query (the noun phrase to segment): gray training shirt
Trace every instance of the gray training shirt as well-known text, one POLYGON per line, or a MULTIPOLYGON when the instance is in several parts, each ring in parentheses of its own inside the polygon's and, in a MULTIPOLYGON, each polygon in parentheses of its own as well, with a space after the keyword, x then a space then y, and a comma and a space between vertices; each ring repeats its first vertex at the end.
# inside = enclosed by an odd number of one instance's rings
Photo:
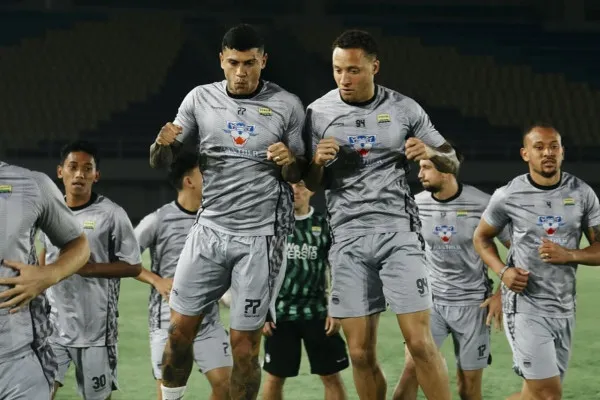
MULTIPOLYGON (((173 278, 175 273, 179 258, 189 232, 196 219, 196 213, 189 212, 180 206, 178 202, 174 201, 166 204, 154 212, 146 216, 134 230, 142 252, 146 249, 150 250, 152 272, 164 278, 173 278)), ((149 301, 149 322, 150 330, 159 329, 168 329, 170 322, 170 307, 167 301, 152 286, 149 301)), ((203 319, 203 326, 219 320, 219 309, 218 303, 214 303, 203 319)))
POLYGON ((510 223, 513 231, 511 247, 507 261, 508 265, 519 267, 530 271, 527 287, 520 295, 503 288, 503 306, 506 313, 526 313, 544 317, 564 318, 572 316, 575 312, 576 290, 575 280, 577 264, 554 265, 541 260, 538 250, 544 238, 569 249, 579 248, 581 237, 586 228, 600 225, 600 209, 598 198, 594 192, 586 183, 572 175, 563 172, 560 182, 556 185, 546 187, 535 184, 527 174, 516 177, 506 185, 496 190, 492 197, 483 217, 488 224, 499 229, 510 223))
POLYGON ((305 127, 306 137, 312 139, 311 159, 314 154, 318 143, 322 138, 335 137, 340 145, 338 157, 325 168, 324 183, 327 208, 334 239, 339 240, 344 238, 378 233, 419 231, 418 211, 406 180, 407 162, 404 153, 405 141, 414 136, 433 148, 443 145, 445 140, 433 126, 424 110, 412 99, 385 87, 376 86, 376 96, 367 104, 353 105, 343 102, 336 88, 308 106, 305 127))
POLYGON ((305 151, 302 139, 302 128, 304 120, 304 110, 299 98, 271 82, 264 81, 253 96, 230 96, 226 91, 226 80, 196 87, 183 100, 174 123, 183 127, 183 133, 176 138, 183 143, 189 135, 198 135, 198 146, 204 182, 202 206, 197 223, 230 235, 251 236, 287 235, 292 231, 294 225, 291 187, 281 179, 281 169, 273 161, 267 160, 267 147, 282 141, 295 155, 304 156, 305 151))
MULTIPOLYGON (((84 232, 66 205, 59 190, 47 175, 19 167, 0 162, 0 259, 20 262, 32 265, 38 264, 35 248, 35 234, 38 227, 60 247, 79 237, 84 232)), ((9 315, 9 309, 0 309, 0 363, 16 359, 31 351, 33 347, 39 347, 45 342, 51 331, 47 319, 45 298, 41 296, 19 312, 9 315)), ((0 264, 0 276, 5 277, 17 276, 17 272, 0 264)), ((9 288, 6 286, 0 286, 1 292, 9 288)))
MULTIPOLYGON (((436 304, 455 306, 479 305, 492 292, 489 285, 487 268, 476 251, 473 244, 473 234, 490 199, 489 195, 470 185, 460 185, 456 195, 443 201, 435 199, 430 192, 424 191, 415 196, 419 211, 419 216, 422 222, 422 234, 426 244, 426 257, 433 297, 436 304)), ((503 242, 511 241, 508 225, 501 233, 499 239, 503 242)))
MULTIPOLYGON (((51 306, 51 313, 50 317, 55 330, 51 341, 67 347, 87 347, 116 345, 118 329, 118 301, 120 290, 120 278, 105 278, 85 277, 75 274, 50 288, 47 293, 51 306)), ((110 263, 120 261, 133 265, 141 263, 139 247, 130 221, 127 214, 120 206, 103 196, 94 194, 88 204, 71 209, 80 225, 84 230, 90 245, 90 263, 110 263)), ((58 256, 59 250, 45 234, 40 236, 46 252, 46 263, 52 263, 58 256)))

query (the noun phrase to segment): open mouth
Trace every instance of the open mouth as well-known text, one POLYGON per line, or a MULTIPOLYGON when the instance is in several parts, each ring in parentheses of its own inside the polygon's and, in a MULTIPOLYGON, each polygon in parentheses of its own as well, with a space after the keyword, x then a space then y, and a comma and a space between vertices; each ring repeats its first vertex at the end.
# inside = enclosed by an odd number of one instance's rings
POLYGON ((74 187, 78 187, 83 188, 85 186, 84 183, 80 182, 76 182, 72 183, 73 188, 74 187))

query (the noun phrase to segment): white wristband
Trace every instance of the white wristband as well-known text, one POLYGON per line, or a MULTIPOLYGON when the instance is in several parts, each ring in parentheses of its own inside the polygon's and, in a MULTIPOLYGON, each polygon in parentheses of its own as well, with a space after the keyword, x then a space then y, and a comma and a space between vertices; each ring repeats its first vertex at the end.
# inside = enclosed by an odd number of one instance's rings
POLYGON ((174 388, 165 387, 165 386, 161 384, 162 399, 165 400, 179 400, 183 399, 184 391, 185 393, 186 386, 174 388))

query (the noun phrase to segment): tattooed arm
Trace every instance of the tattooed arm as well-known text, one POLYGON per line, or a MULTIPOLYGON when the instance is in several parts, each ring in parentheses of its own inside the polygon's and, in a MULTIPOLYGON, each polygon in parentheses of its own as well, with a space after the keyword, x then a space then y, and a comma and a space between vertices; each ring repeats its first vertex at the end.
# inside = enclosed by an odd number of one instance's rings
POLYGON ((447 173, 456 174, 460 164, 454 150, 451 145, 446 142, 440 146, 435 148, 428 145, 418 138, 412 137, 406 141, 405 152, 407 159, 416 161, 425 160, 430 160, 435 166, 437 170, 443 173, 447 173))
POLYGON ((479 224, 479 225, 474 233, 473 241, 475 249, 482 259, 484 263, 498 275, 501 272, 505 265, 501 259, 496 245, 493 239, 499 234, 500 230, 490 225, 482 219, 479 224))

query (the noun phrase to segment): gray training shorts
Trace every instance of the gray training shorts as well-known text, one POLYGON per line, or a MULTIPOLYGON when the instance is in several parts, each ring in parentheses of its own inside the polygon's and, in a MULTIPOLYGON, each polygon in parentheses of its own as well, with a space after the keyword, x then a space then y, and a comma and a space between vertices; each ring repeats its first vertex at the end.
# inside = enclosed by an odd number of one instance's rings
POLYGON ((432 298, 429 286, 423 247, 419 234, 415 232, 394 232, 352 237, 334 242, 329 253, 329 259, 332 270, 332 287, 329 308, 330 316, 339 318, 360 317, 384 311, 387 303, 395 314, 403 314, 426 310, 432 307, 432 298))
POLYGON ((205 313, 209 306, 218 301, 231 286, 230 325, 232 329, 243 331, 251 331, 263 328, 269 308, 275 316, 274 305, 285 274, 286 263, 285 250, 287 236, 235 236, 220 232, 206 226, 195 224, 190 230, 178 262, 170 298, 170 308, 183 315, 194 316, 205 313))

